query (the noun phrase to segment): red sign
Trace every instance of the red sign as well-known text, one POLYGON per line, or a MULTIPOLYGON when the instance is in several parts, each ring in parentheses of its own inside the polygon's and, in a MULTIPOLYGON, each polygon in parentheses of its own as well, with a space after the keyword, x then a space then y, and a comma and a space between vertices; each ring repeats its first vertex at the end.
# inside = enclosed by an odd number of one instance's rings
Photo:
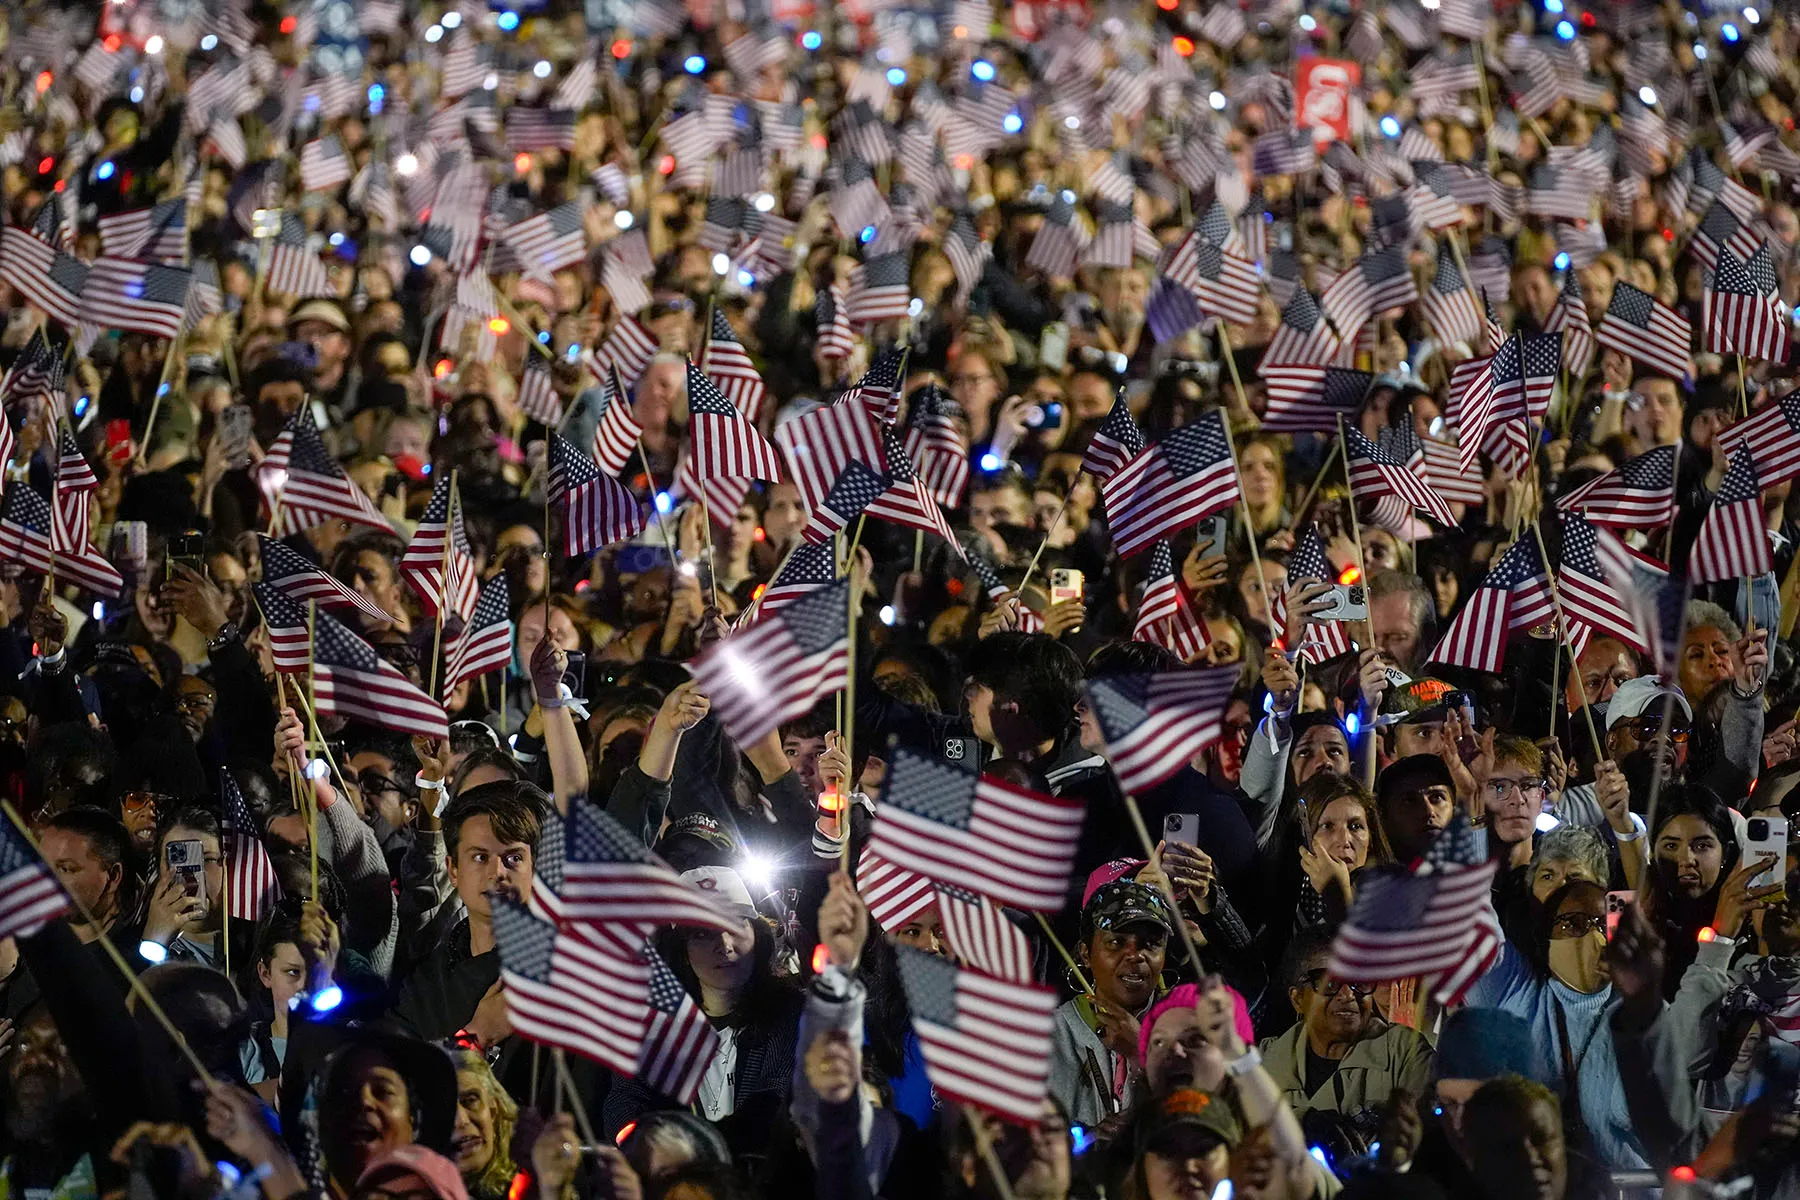
POLYGON ((1352 137, 1350 128, 1352 92, 1360 83, 1361 66, 1358 62, 1313 57, 1302 60, 1296 67, 1295 83, 1296 97, 1296 127, 1312 131, 1315 143, 1322 145, 1334 139, 1348 141, 1352 137))

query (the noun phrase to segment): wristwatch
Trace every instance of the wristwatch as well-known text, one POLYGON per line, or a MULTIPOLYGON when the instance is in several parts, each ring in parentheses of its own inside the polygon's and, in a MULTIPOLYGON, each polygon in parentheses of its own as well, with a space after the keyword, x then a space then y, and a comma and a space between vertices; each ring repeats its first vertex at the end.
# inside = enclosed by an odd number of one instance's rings
POLYGON ((217 651, 240 639, 240 631, 237 623, 227 620, 220 628, 217 634, 207 642, 208 652, 217 651))

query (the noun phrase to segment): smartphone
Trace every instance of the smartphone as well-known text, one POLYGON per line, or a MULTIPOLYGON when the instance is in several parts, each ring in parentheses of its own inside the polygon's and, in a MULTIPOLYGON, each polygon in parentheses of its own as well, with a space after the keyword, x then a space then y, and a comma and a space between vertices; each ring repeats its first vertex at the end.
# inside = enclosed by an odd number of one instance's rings
POLYGON ((1315 623, 1367 619, 1369 614, 1365 589, 1361 584, 1339 584, 1333 586, 1325 596, 1333 602, 1330 608, 1308 616, 1307 621, 1315 623))
POLYGON ((104 453, 108 461, 119 465, 129 461, 133 453, 129 420, 120 418, 108 421, 106 425, 106 440, 104 453))
POLYGON ((1033 405, 1026 408, 1022 415, 1028 429, 1039 430, 1049 427, 1053 428, 1060 424, 1063 408, 1062 404, 1052 403, 1044 406, 1033 405))
POLYGON ((185 533, 172 535, 169 540, 166 558, 169 568, 185 567, 202 576, 206 575, 205 550, 205 536, 198 532, 191 531, 185 533))
POLYGON ((233 405, 220 414, 217 435, 220 441, 220 452, 225 457, 229 469, 236 470, 247 468, 251 464, 250 445, 254 422, 254 414, 247 405, 233 405))
POLYGON ((1747 838, 1744 848, 1745 860, 1753 862, 1768 854, 1776 855, 1773 864, 1750 881, 1750 888, 1760 888, 1772 885, 1784 885, 1790 821, 1785 817, 1755 817, 1747 821, 1747 838))
POLYGON ((165 850, 167 866, 181 879, 185 894, 199 898, 204 910, 207 900, 204 874, 205 862, 203 843, 196 838, 169 842, 165 850))
POLYGON ((1635 899, 1635 891, 1627 890, 1609 891, 1606 896, 1606 905, 1605 914, 1607 939, 1609 943, 1614 937, 1623 914, 1635 899))
POLYGON ((579 651, 567 652, 565 669, 562 676, 562 682, 574 697, 580 698, 584 697, 586 658, 584 653, 579 651))
POLYGON ((278 209, 256 209, 252 215, 252 236, 259 239, 273 238, 281 232, 282 211, 278 209))
POLYGON ((1195 813, 1170 813, 1165 817, 1163 836, 1165 842, 1177 842, 1197 847, 1199 817, 1195 813))
POLYGON ((1045 324, 1041 335, 1039 355, 1041 365, 1059 371, 1066 369, 1070 334, 1068 325, 1060 320, 1045 324))
POLYGON ((1229 526, 1228 518, 1223 514, 1215 514, 1196 525, 1197 543, 1206 546, 1199 554, 1202 559, 1217 557, 1226 554, 1229 526))
POLYGON ((1051 570, 1050 600, 1052 604, 1073 600, 1080 603, 1084 596, 1084 575, 1080 570, 1061 568, 1051 570))

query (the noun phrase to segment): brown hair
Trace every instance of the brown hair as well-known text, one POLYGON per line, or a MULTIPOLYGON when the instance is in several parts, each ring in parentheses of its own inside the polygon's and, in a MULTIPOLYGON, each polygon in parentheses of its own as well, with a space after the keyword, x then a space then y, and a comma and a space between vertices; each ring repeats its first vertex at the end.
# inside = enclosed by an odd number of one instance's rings
POLYGON ((1381 865, 1392 861, 1392 856, 1373 796, 1356 781, 1328 772, 1323 772, 1309 780, 1300 790, 1301 814, 1305 843, 1309 848, 1317 833, 1326 809, 1336 800, 1347 797, 1355 800, 1362 810, 1370 830, 1369 865, 1381 865))

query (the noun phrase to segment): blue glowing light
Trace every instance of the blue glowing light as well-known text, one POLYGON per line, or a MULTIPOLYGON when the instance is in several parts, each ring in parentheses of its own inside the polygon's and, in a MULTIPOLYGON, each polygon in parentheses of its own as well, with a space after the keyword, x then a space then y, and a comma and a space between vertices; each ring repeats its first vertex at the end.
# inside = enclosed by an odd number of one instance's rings
POLYGON ((1567 20, 1563 20, 1556 23, 1555 30, 1556 36, 1560 39, 1566 41, 1573 40, 1576 35, 1575 26, 1567 20))
POLYGON ((499 14, 497 21, 499 28, 509 32, 517 29, 520 23, 519 15, 515 12, 508 10, 499 14))
POLYGON ((96 170, 96 178, 103 181, 111 179, 115 173, 115 164, 110 160, 102 162, 96 170))
POLYGON ((859 240, 863 245, 873 241, 877 235, 876 226, 870 225, 864 227, 859 235, 859 240))
POLYGON ((1353 712, 1346 715, 1345 722, 1346 731, 1350 737, 1354 737, 1358 734, 1360 726, 1360 720, 1358 714, 1353 712))
POLYGON ((755 279, 752 273, 748 270, 740 269, 737 273, 737 280, 740 285, 745 288, 749 288, 753 287, 755 283, 755 279))
POLYGON ((1002 121, 1002 129, 1009 134, 1017 134, 1022 128, 1023 123, 1021 115, 1015 111, 1007 114, 1002 121))
POLYGON ((984 471, 997 471, 1003 464, 1003 460, 996 454, 989 452, 983 454, 980 464, 984 471))
POLYGON ((803 48, 809 51, 816 51, 822 46, 822 36, 818 31, 809 30, 802 34, 800 41, 803 48))
POLYGON ((886 72, 885 77, 890 86, 897 87, 904 85, 907 78, 905 70, 899 67, 891 67, 886 72))
POLYGON ((74 412, 77 417, 84 417, 90 402, 90 396, 82 395, 76 401, 74 407, 74 412))
POLYGON ((314 1013, 324 1013, 332 1011, 343 1002, 344 994, 341 988, 334 984, 329 984, 323 989, 313 995, 310 1000, 310 1007, 314 1013))
POLYGON ((380 83, 370 85, 368 92, 368 103, 371 114, 380 115, 383 111, 385 96, 385 89, 380 83))
POLYGON ((691 75, 700 75, 706 70, 707 62, 703 56, 696 54, 685 57, 683 65, 684 71, 691 75))
POLYGON ((1735 42, 1739 40, 1740 34, 1735 24, 1730 23, 1726 23, 1721 26, 1721 34, 1727 42, 1735 42))
POLYGON ((1544 5, 1546 12, 1558 15, 1564 12, 1564 5, 1562 0, 1546 0, 1544 5))
POLYGON ((655 497, 655 507, 659 513, 666 514, 672 511, 673 503, 669 493, 665 492, 658 492, 655 497))
POLYGON ((990 61, 977 59, 971 66, 971 72, 974 78, 983 82, 993 81, 995 74, 995 68, 990 61))
POLYGON ((546 330, 538 332, 537 339, 541 345, 549 345, 551 341, 551 333, 546 330))
POLYGON ((1559 271, 1566 271, 1569 267, 1571 263, 1570 256, 1565 252, 1560 252, 1555 256, 1554 263, 1555 269, 1559 271))
POLYGON ((1380 128, 1383 135, 1389 138, 1398 138, 1401 133, 1401 124, 1393 115, 1388 115, 1381 118, 1380 123, 1380 128))

